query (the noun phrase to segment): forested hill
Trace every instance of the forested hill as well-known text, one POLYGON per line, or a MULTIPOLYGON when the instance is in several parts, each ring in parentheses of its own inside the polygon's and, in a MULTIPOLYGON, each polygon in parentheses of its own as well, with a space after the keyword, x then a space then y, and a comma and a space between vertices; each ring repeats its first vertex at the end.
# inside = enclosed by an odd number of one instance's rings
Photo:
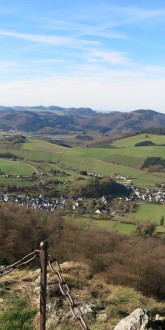
POLYGON ((60 130, 62 130, 66 133, 70 131, 76 131, 81 132, 85 130, 89 130, 101 133, 105 133, 108 134, 121 132, 138 131, 149 128, 165 128, 165 114, 150 110, 135 110, 131 112, 120 112, 116 111, 107 113, 97 112, 89 108, 63 108, 56 106, 45 107, 41 106, 29 107, 25 107, 21 106, 17 107, 6 107, 0 106, 0 129, 8 130, 15 129, 29 132, 48 133, 56 133, 60 130))

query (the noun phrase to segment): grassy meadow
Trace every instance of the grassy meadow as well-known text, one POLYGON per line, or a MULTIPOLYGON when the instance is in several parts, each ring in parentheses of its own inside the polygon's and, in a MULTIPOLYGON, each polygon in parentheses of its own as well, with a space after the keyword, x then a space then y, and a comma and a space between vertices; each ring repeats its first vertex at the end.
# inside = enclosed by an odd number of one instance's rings
POLYGON ((142 204, 138 206, 137 211, 133 213, 133 219, 138 221, 141 222, 148 222, 152 223, 156 225, 160 225, 160 220, 163 215, 165 218, 165 205, 153 204, 142 204))
MULTIPOLYGON (((0 167, 1 173, 5 173, 6 177, 0 174, 0 184, 6 186, 11 185, 22 186, 41 185, 41 175, 44 183, 51 182, 53 183, 59 181, 58 188, 63 194, 65 191, 65 180, 72 182, 79 178, 88 179, 87 177, 80 175, 79 171, 84 170, 102 175, 110 176, 114 177, 118 174, 124 176, 131 181, 133 185, 144 187, 154 187, 164 181, 164 173, 156 172, 149 173, 140 169, 146 157, 164 157, 165 153, 165 136, 161 136, 150 134, 146 136, 146 134, 140 134, 135 136, 130 137, 111 142, 104 143, 102 148, 100 145, 91 147, 78 146, 71 148, 61 146, 39 139, 28 139, 25 143, 21 143, 17 146, 10 148, 7 144, 7 149, 3 148, 0 149, 1 154, 9 152, 22 158, 15 161, 5 158, 0 158, 0 167), (145 140, 150 141, 158 145, 152 146, 138 147, 134 145, 145 140), (36 176, 33 183, 31 179, 35 172, 36 176), (53 171, 59 171, 59 174, 54 175, 53 171), (23 178, 17 177, 22 176, 23 178)), ((161 216, 165 215, 165 205, 142 204, 138 207, 136 212, 130 215, 130 220, 135 222, 148 221, 160 226, 160 220, 161 216)), ((118 221, 109 221, 103 220, 99 221, 92 218, 92 224, 98 228, 109 231, 113 230, 125 233, 130 233, 136 229, 136 225, 123 224, 118 221)), ((81 217, 81 226, 91 226, 91 219, 86 219, 81 217)))
POLYGON ((33 175, 31 174, 35 171, 29 165, 23 162, 19 161, 14 161, 6 159, 0 159, 0 170, 4 172, 5 174, 10 175, 33 175))
POLYGON ((99 230, 104 230, 109 232, 113 231, 118 232, 129 235, 135 231, 137 227, 138 223, 152 223, 156 225, 156 232, 160 232, 165 233, 165 226, 160 226, 160 220, 163 215, 165 219, 165 205, 153 204, 139 204, 135 212, 127 214, 121 218, 121 217, 114 216, 112 220, 106 219, 100 215, 91 217, 86 215, 82 216, 78 216, 72 217, 72 222, 81 227, 85 229, 89 229, 89 228, 93 227, 99 230))
POLYGON ((117 220, 108 220, 102 219, 96 216, 92 217, 84 216, 75 216, 71 218, 66 217, 66 221, 70 221, 74 224, 75 224, 79 227, 86 230, 94 228, 98 230, 109 232, 115 231, 120 233, 129 235, 134 231, 135 231, 137 227, 138 226, 134 224, 130 224, 122 223, 117 220))
MULTIPOLYGON (((92 171, 102 175, 112 175, 115 173, 121 174, 132 179, 133 183, 142 186, 152 186, 163 181, 164 174, 160 173, 148 173, 141 170, 141 166, 145 158, 150 156, 154 157, 158 156, 162 158, 165 153, 165 146, 155 146, 135 147, 136 143, 146 140, 145 134, 139 135, 115 141, 112 144, 115 148, 108 148, 108 143, 106 148, 93 148, 81 147, 67 148, 44 141, 40 140, 31 140, 24 143, 16 150, 9 150, 7 151, 24 158, 24 160, 34 162, 41 162, 47 163, 47 167, 50 167, 53 162, 56 166, 60 168, 62 167, 71 171, 76 169, 92 171)), ((151 140, 154 143, 161 144, 165 144, 165 136, 149 135, 147 141, 151 140)), ((20 163, 17 163, 14 168, 19 167, 20 163)), ((1 148, 0 153, 5 152, 1 148)), ((0 165, 2 162, 1 158, 0 165)), ((22 167, 26 167, 22 165, 22 167)))
MULTIPOLYGON (((134 185, 148 187, 152 187, 164 181, 164 173, 157 172, 151 173, 141 170, 141 166, 146 157, 154 157, 158 156, 162 158, 165 153, 165 146, 159 146, 165 144, 165 136, 150 135, 146 138, 146 134, 142 134, 111 142, 104 143, 104 148, 96 147, 79 147, 67 148, 48 142, 42 140, 32 139, 22 144, 21 143, 17 149, 14 148, 0 149, 0 153, 10 152, 18 156, 22 157, 23 161, 13 161, 6 159, 0 158, 0 169, 6 173, 4 174, 31 175, 34 171, 45 172, 45 179, 51 177, 50 173, 51 169, 64 170, 70 175, 70 180, 74 179, 79 175, 78 170, 86 170, 90 172, 94 172, 101 175, 114 176, 116 174, 120 174, 131 180, 134 185), (160 145, 155 146, 135 147, 135 144, 147 140, 160 145), (109 148, 110 144, 114 148, 109 148)), ((0 183, 4 182, 1 176, 0 178, 0 183)))

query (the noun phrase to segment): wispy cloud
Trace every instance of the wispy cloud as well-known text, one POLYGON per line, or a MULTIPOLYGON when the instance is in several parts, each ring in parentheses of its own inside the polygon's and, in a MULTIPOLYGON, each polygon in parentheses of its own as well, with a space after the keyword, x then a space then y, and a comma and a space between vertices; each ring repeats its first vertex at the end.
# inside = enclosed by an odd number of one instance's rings
POLYGON ((96 41, 86 40, 76 39, 68 37, 63 37, 55 35, 49 35, 33 34, 29 34, 16 32, 10 31, 0 30, 0 35, 14 38, 32 42, 45 44, 50 45, 67 47, 71 47, 75 48, 80 49, 84 48, 85 46, 92 45, 100 45, 100 42, 96 41))
POLYGON ((23 2, 15 0, 11 7, 7 5, 11 0, 4 1, 6 8, 0 7, 0 97, 1 103, 7 104, 9 93, 11 103, 33 104, 57 104, 67 106, 90 106, 96 108, 131 109, 141 107, 156 107, 156 102, 161 102, 159 109, 163 107, 165 77, 165 61, 163 55, 164 48, 163 38, 165 11, 165 5, 162 0, 152 1, 140 1, 130 7, 131 0, 118 1, 112 0, 84 0, 80 1, 62 0, 43 2, 29 0, 25 7, 23 2))
POLYGON ((147 8, 143 8, 139 6, 135 5, 129 6, 120 6, 122 5, 116 6, 106 5, 104 8, 104 23, 106 20, 106 24, 107 28, 114 28, 119 26, 132 24, 132 23, 146 20, 148 24, 148 22, 156 19, 164 18, 165 16, 165 6, 164 4, 164 8, 157 9, 147 8), (108 17, 109 15, 109 19, 108 21, 108 17))
POLYGON ((52 59, 47 58, 49 59, 44 58, 46 59, 39 59, 33 62, 36 64, 36 63, 41 64, 71 64, 75 62, 71 60, 58 59, 60 58, 52 59))
POLYGON ((126 7, 128 8, 122 8, 121 10, 127 14, 131 19, 131 16, 133 20, 140 20, 156 18, 165 17, 165 6, 164 4, 164 8, 152 9, 147 8, 147 9, 136 6, 126 7))
MULTIPOLYGON (((159 19, 165 17, 165 6, 160 8, 155 9, 151 8, 143 8, 137 5, 128 5, 122 6, 122 1, 118 6, 114 6, 104 1, 95 3, 93 6, 90 2, 83 9, 81 6, 81 12, 79 16, 76 12, 76 16, 74 11, 70 12, 69 18, 68 20, 68 15, 65 15, 65 19, 61 20, 57 18, 53 18, 42 16, 37 18, 38 23, 42 21, 41 28, 44 26, 44 29, 54 29, 57 31, 69 31, 73 33, 79 33, 83 35, 103 36, 111 38, 125 38, 129 37, 124 33, 112 29, 124 25, 128 25, 135 22, 146 20, 147 22, 153 19, 159 19), (80 23, 82 15, 84 18, 84 23, 80 23)), ((56 11, 53 15, 58 17, 58 10, 56 16, 56 11)), ((36 17, 33 18, 36 19, 36 17)))
MULTIPOLYGON (((92 63, 103 63, 103 62, 111 64, 118 64, 129 65, 133 62, 128 58, 128 54, 126 52, 122 52, 103 49, 107 47, 100 41, 90 40, 77 38, 63 37, 55 35, 30 34, 15 32, 13 31, 0 30, 0 35, 21 40, 47 45, 60 47, 80 50, 85 52, 83 58, 85 61, 92 63), (99 50, 102 48, 103 50, 99 50)), ((48 63, 60 63, 64 62, 70 64, 76 62, 73 60, 54 58, 55 59, 49 58, 45 59, 38 59, 37 62, 48 63)), ((77 59, 78 61, 78 56, 77 59)), ((79 59, 80 61, 80 56, 79 59)))
POLYGON ((100 51, 97 50, 89 52, 89 56, 88 61, 92 63, 102 63, 102 62, 111 64, 120 65, 133 65, 133 63, 129 58, 127 53, 114 51, 100 51))
POLYGON ((102 37, 112 39, 127 39, 128 37, 127 35, 122 32, 119 32, 111 29, 111 24, 98 24, 100 23, 83 24, 72 21, 65 20, 61 20, 46 18, 45 17, 40 19, 42 23, 41 25, 41 29, 44 25, 44 29, 51 30, 66 32, 68 34, 72 33, 71 34, 77 36, 75 37, 89 36, 98 37, 102 37))

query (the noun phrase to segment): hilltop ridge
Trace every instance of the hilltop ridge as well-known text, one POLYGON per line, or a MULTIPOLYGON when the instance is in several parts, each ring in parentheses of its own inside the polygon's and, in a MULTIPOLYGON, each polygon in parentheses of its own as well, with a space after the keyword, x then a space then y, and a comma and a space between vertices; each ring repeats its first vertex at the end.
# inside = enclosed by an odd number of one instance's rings
POLYGON ((60 132, 67 134, 69 132, 83 132, 87 133, 89 131, 95 132, 100 134, 109 135, 134 131, 134 132, 149 128, 160 128, 165 127, 165 114, 157 112, 149 109, 145 110, 144 109, 134 110, 130 112, 126 112, 112 111, 108 113, 99 112, 95 111, 90 108, 64 108, 56 106, 51 106, 47 107, 41 106, 35 106, 31 107, 21 106, 8 107, 0 106, 0 129, 7 130, 20 130, 30 132, 54 134, 60 132))

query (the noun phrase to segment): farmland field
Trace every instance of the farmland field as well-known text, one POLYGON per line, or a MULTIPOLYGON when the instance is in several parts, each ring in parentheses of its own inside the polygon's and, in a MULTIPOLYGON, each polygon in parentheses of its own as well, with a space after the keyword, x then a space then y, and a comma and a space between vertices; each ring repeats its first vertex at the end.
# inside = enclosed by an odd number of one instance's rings
POLYGON ((115 231, 120 233, 129 235, 134 231, 135 231, 137 226, 134 224, 129 224, 121 223, 117 221, 105 220, 99 220, 99 217, 98 219, 89 217, 79 217, 75 216, 77 217, 73 217, 71 221, 75 224, 85 229, 91 228, 95 228, 96 229, 110 232, 115 231))
POLYGON ((0 159, 0 167, 1 171, 2 171, 6 174, 11 175, 9 174, 16 175, 27 175, 31 176, 34 171, 29 165, 23 162, 19 161, 14 161, 6 159, 0 159))
POLYGON ((147 221, 152 223, 158 225, 160 224, 160 220, 163 215, 165 218, 165 205, 153 204, 143 204, 138 207, 136 212, 133 213, 133 219, 143 222, 147 222, 147 221))
MULTIPOLYGON (((115 148, 109 148, 107 143, 107 148, 96 148, 78 147, 68 148, 59 146, 52 143, 40 140, 32 139, 18 146, 20 147, 16 149, 7 149, 7 151, 23 158, 25 162, 20 163, 3 160, 3 158, 0 159, 0 167, 4 169, 6 174, 14 173, 19 174, 32 172, 32 169, 24 164, 30 161, 31 165, 38 169, 45 172, 45 178, 50 177, 50 172, 52 168, 61 169, 65 170, 70 176, 70 180, 72 180, 78 176, 78 170, 85 170, 89 172, 94 172, 101 175, 114 176, 118 174, 122 175, 131 180, 133 184, 139 186, 152 187, 164 181, 164 173, 158 172, 150 173, 141 170, 141 166, 146 157, 152 156, 153 157, 163 157, 165 154, 165 146, 155 146, 135 147, 135 144, 145 140, 160 144, 165 144, 165 136, 150 135, 147 139, 145 134, 139 135, 115 141, 111 144, 115 148)), ((6 152, 6 150, 1 148, 0 153, 6 152)))
POLYGON ((165 136, 152 134, 147 134, 147 136, 146 138, 146 134, 140 134, 138 135, 134 135, 136 136, 129 137, 115 141, 112 144, 116 147, 124 147, 124 148, 128 147, 132 147, 136 144, 142 141, 152 141, 153 143, 160 144, 165 144, 165 136))
POLYGON ((132 223, 123 223, 116 218, 116 220, 109 220, 99 219, 99 217, 81 216, 76 215, 76 216, 70 218, 66 217, 66 221, 70 221, 81 228, 85 229, 94 228, 98 230, 101 230, 111 232, 113 231, 128 235, 132 234, 136 229, 139 221, 140 222, 149 222, 155 224, 156 224, 156 232, 159 233, 165 233, 165 226, 160 226, 160 220, 163 214, 165 218, 165 207, 162 205, 142 205, 141 210, 139 207, 139 211, 138 211, 136 216, 133 216, 132 221, 136 222, 137 220, 137 224, 132 223), (153 216, 148 217, 147 214, 148 213, 152 215, 153 212, 153 216))
POLYGON ((58 152, 62 152, 63 148, 55 144, 51 143, 41 140, 31 140, 33 141, 29 141, 23 144, 22 149, 23 150, 33 151, 46 152, 51 152, 49 153, 58 152))
MULTIPOLYGON (((77 147, 69 148, 61 146, 42 140, 32 139, 28 140, 24 143, 17 144, 10 148, 10 144, 7 145, 7 149, 0 149, 1 158, 0 159, 0 169, 2 174, 0 176, 0 184, 7 186, 15 186, 19 187, 24 186, 30 189, 30 186, 35 186, 36 190, 43 185, 53 191, 57 191, 63 195, 67 188, 65 181, 70 182, 74 181, 78 178, 77 184, 81 185, 84 181, 79 179, 89 180, 87 176, 82 176, 79 171, 93 172, 102 176, 111 176, 114 178, 119 174, 126 178, 118 180, 123 183, 127 179, 131 180, 131 184, 141 187, 154 187, 158 184, 164 182, 164 173, 158 172, 150 173, 140 169, 146 157, 163 157, 165 154, 165 147, 161 145, 165 144, 165 136, 150 135, 147 139, 159 145, 154 146, 136 147, 135 144, 146 140, 146 134, 139 135, 115 141, 109 145, 105 143, 103 148, 97 147, 77 147), (18 157, 14 162, 11 158, 2 158, 5 153, 13 154, 18 157)), ((124 218, 113 217, 113 220, 105 220, 104 217, 94 216, 94 218, 82 216, 71 219, 78 225, 87 228, 92 226, 100 230, 115 231, 125 234, 130 234, 137 229, 137 222, 151 222, 157 225, 157 231, 163 232, 165 228, 160 226, 160 218, 165 215, 165 206, 153 204, 142 204, 137 207, 136 212, 125 214, 124 218), (121 223, 128 220, 134 223, 121 223)))

